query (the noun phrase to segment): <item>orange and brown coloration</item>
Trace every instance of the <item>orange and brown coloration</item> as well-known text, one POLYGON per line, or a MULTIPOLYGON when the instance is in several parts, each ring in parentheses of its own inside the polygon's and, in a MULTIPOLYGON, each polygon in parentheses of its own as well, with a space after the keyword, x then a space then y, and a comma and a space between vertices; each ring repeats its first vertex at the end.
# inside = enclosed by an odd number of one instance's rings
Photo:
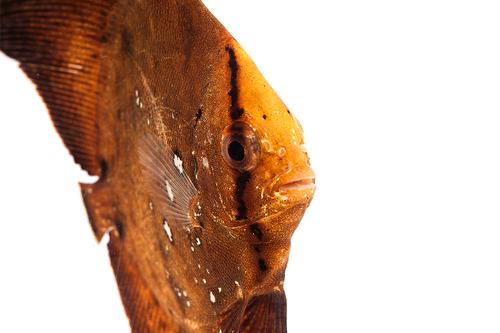
POLYGON ((109 253, 133 332, 286 332, 286 302, 283 285, 291 237, 314 193, 314 175, 309 166, 300 126, 262 76, 249 57, 199 0, 127 1, 26 0, 22 1, 0 0, 0 49, 20 62, 22 68, 36 84, 65 143, 78 163, 91 174, 99 176, 98 183, 80 185, 95 236, 99 239, 106 233, 110 234, 109 253))

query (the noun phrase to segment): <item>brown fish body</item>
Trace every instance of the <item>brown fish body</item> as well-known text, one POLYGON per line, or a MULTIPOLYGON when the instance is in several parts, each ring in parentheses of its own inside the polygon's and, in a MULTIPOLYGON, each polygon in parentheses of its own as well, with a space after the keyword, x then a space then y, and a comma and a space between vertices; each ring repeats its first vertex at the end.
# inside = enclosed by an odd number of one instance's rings
POLYGON ((124 304, 134 332, 286 332, 286 303, 283 284, 291 237, 314 193, 313 177, 304 148, 300 126, 237 43, 199 1, 122 1, 100 2, 55 1, 55 7, 39 1, 2 1, 0 49, 21 62, 21 66, 37 84, 59 132, 78 163, 90 173, 100 176, 96 184, 82 184, 82 192, 92 226, 97 238, 110 233, 109 252, 124 304), (46 14, 43 21, 34 12, 46 14))

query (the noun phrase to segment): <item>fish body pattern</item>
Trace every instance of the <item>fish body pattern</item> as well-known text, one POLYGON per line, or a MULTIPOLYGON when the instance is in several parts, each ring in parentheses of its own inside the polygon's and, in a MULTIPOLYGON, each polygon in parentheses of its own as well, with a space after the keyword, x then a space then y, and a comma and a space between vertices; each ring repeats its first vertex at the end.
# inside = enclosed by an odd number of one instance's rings
POLYGON ((92 228, 98 240, 109 233, 109 253, 121 295, 133 332, 286 332, 286 301, 283 284, 290 246, 290 239, 312 198, 315 186, 299 123, 272 89, 237 42, 198 0, 115 1, 35 0, 16 1, 0 0, 0 49, 19 61, 21 67, 35 83, 48 108, 54 124, 77 163, 90 174, 100 177, 95 184, 80 184, 92 228))

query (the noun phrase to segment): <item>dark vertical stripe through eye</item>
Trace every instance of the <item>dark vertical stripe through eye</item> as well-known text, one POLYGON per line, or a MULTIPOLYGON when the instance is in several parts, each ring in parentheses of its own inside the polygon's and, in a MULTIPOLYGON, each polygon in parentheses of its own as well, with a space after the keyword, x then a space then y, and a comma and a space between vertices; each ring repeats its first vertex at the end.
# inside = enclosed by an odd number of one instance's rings
MULTIPOLYGON (((230 71, 230 89, 228 93, 230 97, 230 108, 229 113, 231 120, 236 121, 244 114, 244 109, 239 107, 239 97, 238 74, 239 68, 234 50, 231 46, 225 49, 229 56, 228 63, 230 71)), ((236 220, 242 220, 247 219, 248 211, 244 199, 244 193, 251 176, 250 172, 237 172, 235 183, 235 196, 237 207, 236 220)))
POLYGON ((229 60, 228 62, 231 74, 230 77, 230 89, 228 93, 231 99, 230 116, 232 120, 236 120, 240 118, 244 112, 244 109, 239 107, 238 102, 239 93, 238 80, 238 71, 239 69, 234 50, 230 47, 226 47, 226 50, 229 56, 229 60))
POLYGON ((239 174, 236 180, 236 184, 235 195, 237 203, 237 211, 236 220, 243 220, 247 218, 247 208, 243 198, 244 193, 251 176, 250 172, 244 172, 239 174))

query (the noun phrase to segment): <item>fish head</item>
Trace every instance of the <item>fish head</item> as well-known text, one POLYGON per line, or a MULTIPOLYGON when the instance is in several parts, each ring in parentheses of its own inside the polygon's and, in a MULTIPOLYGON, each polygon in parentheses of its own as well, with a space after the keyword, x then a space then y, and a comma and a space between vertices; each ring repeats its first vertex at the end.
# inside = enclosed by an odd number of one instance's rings
POLYGON ((226 258, 228 252, 234 253, 234 265, 244 267, 249 271, 255 271, 253 287, 260 284, 275 287, 281 283, 288 258, 291 237, 313 197, 315 189, 315 178, 305 147, 302 127, 268 83, 248 56, 234 41, 225 51, 226 76, 220 81, 226 84, 216 105, 206 104, 206 113, 212 112, 206 121, 210 132, 201 137, 212 137, 214 142, 200 158, 198 180, 203 203, 201 217, 212 216, 220 227, 217 231, 229 235, 223 240, 226 258), (234 248, 227 244, 235 244, 234 248))
POLYGON ((226 110, 227 114, 219 129, 219 149, 215 148, 215 163, 220 166, 218 179, 223 179, 225 186, 214 186, 217 190, 221 191, 224 203, 223 208, 229 215, 228 225, 249 224, 282 215, 287 215, 288 229, 297 225, 302 215, 297 214, 284 214, 293 210, 303 213, 312 199, 315 189, 315 178, 305 146, 302 126, 271 87, 245 52, 237 43, 233 42, 232 46, 226 48, 230 82, 228 103, 218 106, 217 110, 226 110))

